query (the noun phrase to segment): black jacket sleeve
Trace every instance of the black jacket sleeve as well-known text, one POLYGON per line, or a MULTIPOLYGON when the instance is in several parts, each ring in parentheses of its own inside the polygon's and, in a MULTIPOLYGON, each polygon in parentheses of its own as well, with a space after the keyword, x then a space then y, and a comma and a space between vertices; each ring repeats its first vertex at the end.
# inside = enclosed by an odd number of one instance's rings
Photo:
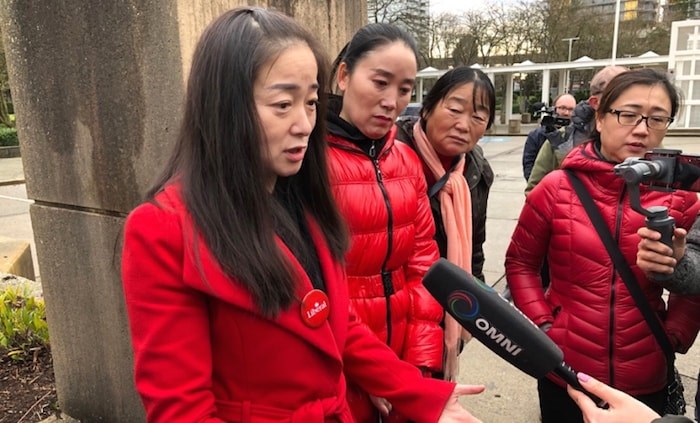
POLYGON ((523 174, 526 181, 529 179, 531 172, 540 149, 545 140, 544 131, 544 127, 538 127, 530 132, 527 137, 524 147, 522 160, 523 174))
POLYGON ((694 421, 689 418, 682 416, 676 416, 668 415, 654 420, 650 423, 694 423, 692 422, 694 421))

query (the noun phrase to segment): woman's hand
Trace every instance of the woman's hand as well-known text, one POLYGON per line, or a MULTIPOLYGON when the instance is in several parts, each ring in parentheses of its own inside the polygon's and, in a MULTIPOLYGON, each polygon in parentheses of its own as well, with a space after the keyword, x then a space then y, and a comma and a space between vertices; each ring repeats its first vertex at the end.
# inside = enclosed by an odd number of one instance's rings
POLYGON ((390 402, 384 398, 378 397, 369 394, 370 399, 373 404, 379 411, 383 416, 388 416, 392 409, 392 406, 390 402))
POLYGON ((643 227, 637 231, 638 235, 642 238, 638 245, 637 264, 646 274, 654 273, 665 274, 672 274, 677 263, 685 253, 686 238, 687 232, 681 228, 675 228, 673 239, 673 250, 660 241, 661 235, 659 232, 643 227))
POLYGON ((625 393, 608 386, 597 380, 589 376, 582 373, 578 373, 578 378, 584 388, 589 392, 597 396, 608 403, 609 409, 604 409, 598 408, 592 400, 585 394, 569 386, 567 388, 569 394, 583 412, 584 422, 589 423, 650 423, 655 419, 660 417, 657 413, 639 401, 625 393))
POLYGON ((438 421, 440 423, 450 423, 454 422, 469 423, 481 423, 481 421, 475 417, 465 409, 461 405, 458 400, 460 396, 478 394, 484 391, 485 387, 482 385, 469 385, 457 384, 452 394, 448 400, 438 421))

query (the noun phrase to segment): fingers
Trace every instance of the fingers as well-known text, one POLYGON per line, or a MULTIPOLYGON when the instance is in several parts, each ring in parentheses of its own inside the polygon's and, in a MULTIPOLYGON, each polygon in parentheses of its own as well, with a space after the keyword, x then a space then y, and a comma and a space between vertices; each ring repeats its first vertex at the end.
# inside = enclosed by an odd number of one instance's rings
POLYGON ((370 399, 374 406, 379 410, 381 414, 387 416, 392 411, 392 406, 390 402, 384 398, 374 396, 370 395, 370 399))
POLYGON ((485 389, 485 385, 475 385, 457 384, 453 392, 457 396, 478 394, 482 393, 485 389))
POLYGON ((685 229, 676 227, 674 230, 674 237, 677 238, 681 238, 681 236, 684 240, 687 235, 687 231, 685 229))
MULTIPOLYGON (((612 408, 627 397, 627 395, 603 383, 592 377, 579 372, 577 375, 579 381, 585 390, 593 394, 599 398, 607 402, 610 406, 612 408)), ((582 393, 580 394, 589 401, 592 406, 596 407, 592 400, 582 393)))
POLYGON ((673 256, 678 259, 678 251, 685 248, 687 232, 684 228, 674 228, 673 245, 673 249, 660 241, 661 234, 645 227, 638 230, 637 232, 641 239, 638 245, 640 251, 651 252, 666 256, 673 256))
POLYGON ((656 253, 662 255, 671 257, 673 254, 673 249, 660 241, 642 238, 638 245, 640 251, 644 251, 656 253))
POLYGON ((684 253, 686 231, 678 227, 674 232, 674 249, 668 246, 659 241, 660 237, 659 233, 644 227, 638 230, 641 239, 638 245, 637 264, 645 273, 671 274, 674 270, 678 260, 684 253))
POLYGON ((634 398, 622 392, 608 386, 589 376, 578 372, 577 377, 583 388, 592 394, 607 402, 609 407, 606 409, 597 408, 595 404, 584 394, 569 387, 567 387, 570 396, 580 408, 586 423, 600 422, 613 423, 629 423, 634 422, 647 423, 655 420, 659 416, 656 412, 634 398))
POLYGON ((658 273, 669 274, 673 272, 677 263, 676 259, 670 256, 664 255, 654 252, 640 249, 637 254, 637 266, 646 273, 658 273))
MULTIPOLYGON (((596 412, 597 407, 593 401, 586 395, 580 391, 575 389, 569 385, 567 385, 567 390, 569 395, 574 401, 581 410, 584 416, 585 417, 590 416, 596 412)), ((588 420, 586 417, 586 423, 588 420)))
POLYGON ((661 239, 661 234, 658 232, 654 230, 644 227, 640 227, 642 228, 638 229, 637 234, 643 239, 647 239, 651 240, 658 241, 661 239))
POLYGON ((677 228, 674 230, 673 245, 673 249, 674 251, 673 256, 677 261, 681 259, 685 253, 687 231, 681 228, 677 228))

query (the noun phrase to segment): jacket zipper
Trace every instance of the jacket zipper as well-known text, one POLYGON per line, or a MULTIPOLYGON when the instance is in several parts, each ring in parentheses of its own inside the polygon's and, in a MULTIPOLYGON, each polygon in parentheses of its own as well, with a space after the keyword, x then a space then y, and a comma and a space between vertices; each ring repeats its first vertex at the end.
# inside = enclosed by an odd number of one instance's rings
MULTIPOLYGON (((374 157, 377 155, 376 148, 376 141, 373 141, 368 155, 374 167, 376 178, 383 197, 388 214, 387 228, 388 236, 387 252, 381 267, 381 277, 386 306, 387 338, 386 344, 390 345, 392 335, 391 312, 391 297, 394 293, 393 285, 390 273, 386 268, 393 246, 393 216, 392 209, 388 194, 384 185, 382 173, 379 164, 379 157, 374 157)), ((365 154, 362 150, 352 148, 333 142, 328 142, 331 146, 358 154, 365 154)), ((386 149, 381 155, 388 153, 389 149, 386 149)))
MULTIPOLYGON (((614 386, 613 348, 614 340, 615 302, 615 298, 616 294, 615 287, 616 274, 617 270, 613 261, 613 268, 611 284, 609 331, 608 350, 609 348, 609 384, 614 386)), ((617 213, 615 221, 615 241, 619 244, 621 222, 623 211, 623 205, 625 194, 626 194, 624 185, 617 205, 617 213)))
POLYGON ((386 342, 390 346, 392 335, 391 310, 391 297, 394 293, 394 290, 390 272, 386 268, 393 246, 393 216, 391 204, 383 180, 383 176, 379 164, 379 159, 376 155, 376 146, 374 140, 369 150, 369 156, 374 166, 376 178, 383 197, 388 214, 387 229, 388 234, 387 245, 387 252, 381 267, 381 277, 386 305, 387 338, 386 342))

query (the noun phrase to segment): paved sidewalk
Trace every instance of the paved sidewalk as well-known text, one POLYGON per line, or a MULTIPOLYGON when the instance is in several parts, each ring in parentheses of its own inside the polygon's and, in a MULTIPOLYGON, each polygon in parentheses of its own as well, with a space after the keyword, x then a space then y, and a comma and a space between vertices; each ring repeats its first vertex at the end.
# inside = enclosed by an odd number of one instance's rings
POLYGON ((0 239, 6 238, 30 243, 34 265, 35 277, 39 278, 39 270, 29 211, 30 201, 27 197, 24 181, 24 175, 21 158, 0 158, 0 239))
MULTIPOLYGON (((486 384, 487 390, 483 394, 463 399, 463 403, 478 417, 487 423, 531 423, 540 421, 535 381, 510 365, 475 340, 466 346, 461 356, 460 381, 464 383, 486 384)), ((524 201, 523 193, 525 182, 522 177, 521 156, 525 136, 495 136, 484 138, 480 143, 496 174, 489 201, 487 228, 487 239, 485 246, 486 261, 484 271, 487 282, 500 291, 504 288, 504 255, 524 201)), ((34 244, 24 184, 2 185, 3 181, 21 181, 23 173, 20 158, 12 159, 0 159, 0 235, 28 241, 34 244)), ((684 378, 688 404, 694 404, 697 372, 700 365, 700 340, 687 354, 678 356, 677 365, 684 378)), ((666 147, 682 149, 686 153, 700 153, 700 144, 692 137, 667 137, 666 147)), ((688 406, 688 416, 692 415, 694 409, 688 406)))
POLYGON ((4 158, 0 159, 0 186, 22 184, 24 183, 24 173, 20 156, 15 158, 4 158))

